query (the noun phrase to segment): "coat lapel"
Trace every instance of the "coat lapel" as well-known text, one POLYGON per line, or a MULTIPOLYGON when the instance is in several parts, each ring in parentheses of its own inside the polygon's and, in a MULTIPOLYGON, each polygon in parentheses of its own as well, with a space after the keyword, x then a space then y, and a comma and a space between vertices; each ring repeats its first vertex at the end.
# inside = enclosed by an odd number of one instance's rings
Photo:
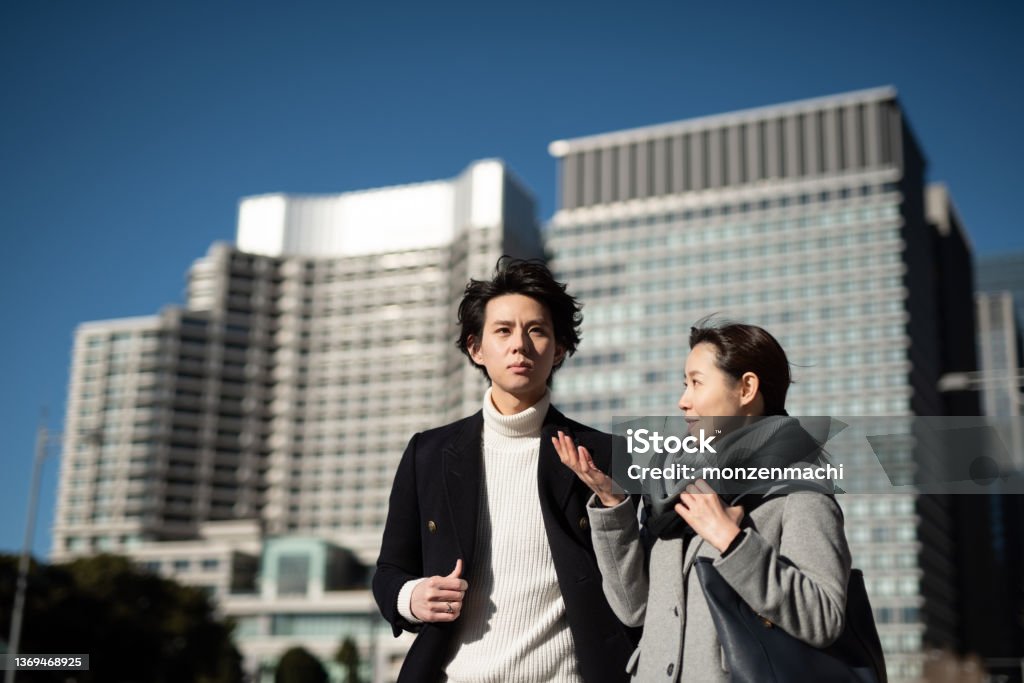
POLYGON ((482 441, 483 419, 482 410, 466 419, 461 430, 443 450, 443 476, 445 494, 456 533, 456 538, 464 565, 464 576, 472 565, 475 544, 482 476, 482 441))
POLYGON ((702 537, 695 535, 690 538, 688 543, 683 543, 681 553, 683 558, 681 575, 679 581, 676 585, 676 592, 681 604, 685 604, 686 597, 686 588, 689 574, 693 569, 693 565, 699 553, 705 542, 702 537))
POLYGON ((564 510, 569 499, 576 476, 569 468, 562 464, 551 440, 559 430, 568 431, 571 436, 576 437, 569 429, 565 416, 552 406, 548 409, 542 429, 538 466, 538 483, 542 501, 549 500, 555 504, 557 510, 564 510))

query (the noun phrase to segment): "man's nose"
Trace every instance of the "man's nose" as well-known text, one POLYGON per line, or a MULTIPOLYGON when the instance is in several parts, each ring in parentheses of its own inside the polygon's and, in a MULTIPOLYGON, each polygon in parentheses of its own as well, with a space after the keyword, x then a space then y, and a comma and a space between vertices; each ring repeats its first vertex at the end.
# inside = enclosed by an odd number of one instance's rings
POLYGON ((524 352, 529 348, 530 342, 530 338, 528 333, 525 329, 521 329, 512 335, 513 351, 524 352))

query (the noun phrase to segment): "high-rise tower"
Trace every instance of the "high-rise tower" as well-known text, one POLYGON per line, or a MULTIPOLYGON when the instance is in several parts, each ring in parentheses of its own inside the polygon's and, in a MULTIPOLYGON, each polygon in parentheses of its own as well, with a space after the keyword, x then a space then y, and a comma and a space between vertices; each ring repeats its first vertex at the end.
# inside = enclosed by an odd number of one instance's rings
POLYGON ((352 548, 365 563, 376 559, 394 468, 411 434, 478 410, 484 387, 480 374, 455 348, 455 311, 468 277, 488 277, 500 256, 543 257, 533 200, 499 161, 474 162, 456 179, 325 196, 264 195, 241 201, 236 245, 216 244, 190 268, 186 306, 167 308, 154 317, 85 323, 76 333, 53 551, 55 560, 102 550, 125 551, 142 542, 196 538, 203 521, 257 519, 268 534, 310 533, 352 548))
MULTIPOLYGON (((559 375, 554 392, 561 409, 583 421, 609 427, 613 416, 675 413, 691 325, 710 313, 763 326, 779 338, 795 368, 787 407, 793 415, 898 416, 949 414, 952 399, 938 390, 943 373, 974 370, 969 242, 938 193, 926 203, 925 160, 893 88, 880 88, 554 142, 549 149, 558 160, 560 205, 550 224, 549 246, 557 275, 569 281, 586 305, 586 335, 579 355, 559 375)), ((901 494, 840 496, 856 561, 865 570, 893 679, 912 679, 922 673, 924 645, 957 646, 955 530, 948 498, 901 494)))

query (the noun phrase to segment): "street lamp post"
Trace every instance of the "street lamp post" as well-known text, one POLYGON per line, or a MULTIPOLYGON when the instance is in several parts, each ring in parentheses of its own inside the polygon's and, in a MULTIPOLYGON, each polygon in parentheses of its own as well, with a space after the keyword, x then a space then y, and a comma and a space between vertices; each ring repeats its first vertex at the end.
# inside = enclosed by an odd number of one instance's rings
POLYGON ((15 669, 13 659, 19 652, 32 547, 34 539, 38 496, 41 483, 41 472, 43 463, 48 454, 48 448, 51 442, 60 439, 61 434, 50 434, 44 424, 39 426, 37 435, 30 492, 29 497, 24 541, 19 563, 15 597, 12 612, 10 632, 8 642, 8 665, 5 672, 5 683, 13 683, 15 678, 15 669))

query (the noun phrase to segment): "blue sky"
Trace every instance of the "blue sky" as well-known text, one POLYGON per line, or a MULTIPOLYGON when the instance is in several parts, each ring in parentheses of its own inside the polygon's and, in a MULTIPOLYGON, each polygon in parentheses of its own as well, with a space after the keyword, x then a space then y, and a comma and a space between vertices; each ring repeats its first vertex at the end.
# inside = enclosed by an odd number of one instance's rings
MULTIPOLYGON (((183 300, 184 273, 214 240, 232 240, 239 197, 271 191, 334 192, 455 176, 473 158, 502 157, 535 193, 544 221, 555 209, 555 164, 546 151, 552 140, 890 84, 895 86, 930 163, 929 179, 947 181, 979 254, 1024 249, 1019 210, 1024 111, 1022 88, 1024 4, 1000 2, 805 2, 799 3, 587 2, 448 3, 248 2, 99 3, 16 0, 0 4, 0 213, 5 257, 0 276, 0 307, 5 321, 0 360, 0 447, 5 471, 0 498, 0 551, 15 550, 22 542, 34 433, 41 408, 48 407, 50 428, 61 429, 73 330, 81 321, 148 314, 183 300)), ((56 457, 45 468, 36 553, 48 552, 57 477, 56 457)))

